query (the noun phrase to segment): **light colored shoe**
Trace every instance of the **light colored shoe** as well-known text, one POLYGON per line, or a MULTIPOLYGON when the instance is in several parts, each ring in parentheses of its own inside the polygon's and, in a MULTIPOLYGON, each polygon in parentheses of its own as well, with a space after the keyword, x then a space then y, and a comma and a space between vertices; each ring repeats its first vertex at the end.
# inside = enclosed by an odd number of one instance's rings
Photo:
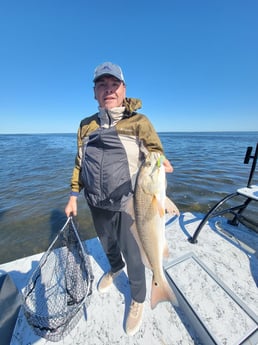
POLYGON ((98 284, 98 286, 97 288, 100 293, 104 293, 104 292, 108 291, 112 284, 114 280, 123 270, 123 269, 120 270, 114 273, 110 271, 103 275, 98 284))
POLYGON ((144 303, 137 303, 136 301, 132 300, 132 301, 126 323, 126 331, 127 335, 132 336, 138 331, 141 325, 143 312, 144 303))

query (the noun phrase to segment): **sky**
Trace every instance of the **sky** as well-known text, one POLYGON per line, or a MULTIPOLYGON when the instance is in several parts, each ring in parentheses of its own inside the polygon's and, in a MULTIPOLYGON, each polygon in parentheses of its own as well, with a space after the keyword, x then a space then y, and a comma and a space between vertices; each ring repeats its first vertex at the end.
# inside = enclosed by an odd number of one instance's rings
POLYGON ((127 87, 127 97, 141 98, 143 106, 140 112, 148 116, 158 132, 167 131, 175 132, 194 131, 258 131, 258 0, 115 0, 111 1, 95 0, 0 0, 0 133, 75 133, 81 120, 97 111, 98 106, 93 94, 93 71, 98 64, 108 61, 121 65, 125 78, 127 87))

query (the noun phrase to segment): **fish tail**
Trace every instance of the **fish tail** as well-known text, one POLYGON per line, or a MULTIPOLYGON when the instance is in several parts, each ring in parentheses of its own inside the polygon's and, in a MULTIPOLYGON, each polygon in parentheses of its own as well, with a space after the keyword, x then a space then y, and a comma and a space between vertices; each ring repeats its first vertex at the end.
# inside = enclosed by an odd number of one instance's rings
POLYGON ((174 306, 178 306, 178 302, 176 297, 172 289, 167 281, 168 280, 164 280, 160 283, 157 283, 153 278, 152 282, 151 297, 151 309, 155 308, 159 302, 170 301, 174 306))

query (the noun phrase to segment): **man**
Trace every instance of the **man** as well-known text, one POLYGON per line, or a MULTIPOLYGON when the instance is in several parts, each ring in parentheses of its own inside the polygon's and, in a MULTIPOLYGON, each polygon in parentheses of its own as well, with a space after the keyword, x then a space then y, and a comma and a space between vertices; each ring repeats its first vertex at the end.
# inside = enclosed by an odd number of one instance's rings
MULTIPOLYGON (((145 268, 141 260, 140 252, 131 230, 134 224, 134 217, 132 203, 137 173, 148 151, 157 151, 163 153, 162 145, 158 136, 149 120, 143 115, 136 112, 141 106, 140 99, 126 98, 126 87, 124 77, 120 67, 110 62, 106 62, 96 67, 94 75, 94 94, 99 106, 99 112, 81 121, 77 136, 78 150, 72 177, 70 198, 65 209, 66 215, 77 215, 77 198, 80 191, 84 188, 84 193, 92 215, 94 226, 110 264, 111 270, 102 276, 98 284, 98 291, 105 292, 112 285, 113 281, 123 269, 126 262, 132 300, 126 323, 126 333, 131 336, 138 331, 141 323, 146 291, 145 268)), ((167 172, 172 172, 173 168, 167 159, 164 164, 167 172)))

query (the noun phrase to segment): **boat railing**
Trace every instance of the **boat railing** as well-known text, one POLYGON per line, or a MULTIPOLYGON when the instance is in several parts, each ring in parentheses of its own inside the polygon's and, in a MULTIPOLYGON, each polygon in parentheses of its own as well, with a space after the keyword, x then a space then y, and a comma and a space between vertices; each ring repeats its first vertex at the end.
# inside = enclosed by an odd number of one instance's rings
POLYGON ((258 157, 258 142, 256 148, 254 155, 252 155, 253 147, 249 146, 247 148, 244 160, 244 164, 248 164, 251 159, 253 160, 249 175, 248 181, 246 187, 240 188, 235 192, 226 196, 211 208, 199 224, 193 235, 187 240, 191 243, 197 243, 197 238, 200 232, 209 219, 226 214, 233 214, 233 219, 228 221, 232 225, 237 226, 239 222, 244 222, 249 224, 258 228, 258 224, 254 221, 249 218, 243 216, 243 212, 247 207, 251 201, 258 201, 258 185, 252 185, 252 182, 255 170, 258 157), (223 205, 231 199, 240 196, 242 201, 239 205, 231 207, 221 209, 223 205))

